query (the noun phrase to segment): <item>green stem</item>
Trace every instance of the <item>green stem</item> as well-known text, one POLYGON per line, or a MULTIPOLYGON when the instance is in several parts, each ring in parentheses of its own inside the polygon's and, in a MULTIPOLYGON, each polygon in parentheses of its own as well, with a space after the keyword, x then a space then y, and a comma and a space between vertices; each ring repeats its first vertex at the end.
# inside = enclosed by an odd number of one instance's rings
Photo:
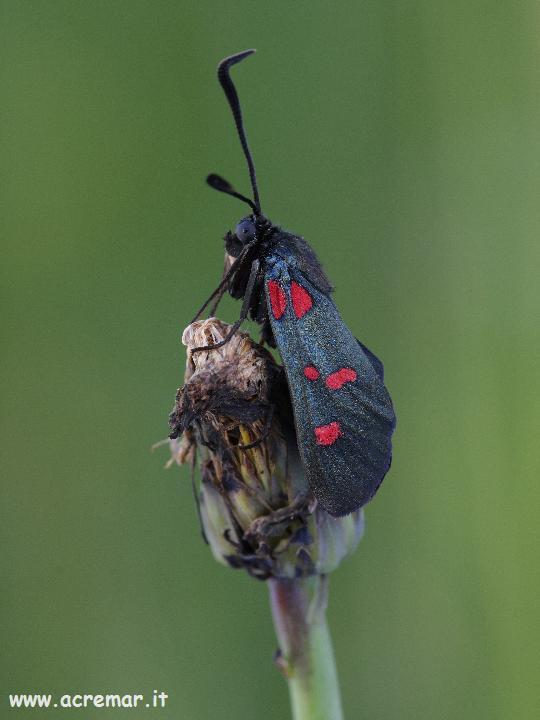
POLYGON ((273 619, 280 648, 276 662, 288 681, 293 716, 294 720, 343 720, 339 687, 331 639, 326 620, 327 590, 327 577, 316 576, 311 578, 288 580, 268 580, 273 619))

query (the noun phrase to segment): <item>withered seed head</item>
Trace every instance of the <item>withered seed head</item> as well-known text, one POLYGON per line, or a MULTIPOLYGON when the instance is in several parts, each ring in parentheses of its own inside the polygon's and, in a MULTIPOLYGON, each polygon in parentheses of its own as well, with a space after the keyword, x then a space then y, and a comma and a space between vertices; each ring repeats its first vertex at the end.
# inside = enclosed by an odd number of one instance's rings
POLYGON ((283 369, 275 362, 271 354, 251 339, 247 334, 238 332, 222 348, 192 354, 191 348, 216 343, 225 338, 231 327, 216 318, 194 322, 184 332, 182 340, 188 349, 184 386, 178 390, 175 406, 170 416, 172 456, 178 464, 199 461, 200 472, 199 507, 204 533, 217 560, 236 568, 245 568, 251 575, 263 579, 270 577, 285 578, 328 573, 336 567, 344 556, 355 548, 363 532, 363 514, 361 510, 342 518, 333 518, 319 507, 309 491, 299 458, 293 421, 283 369))

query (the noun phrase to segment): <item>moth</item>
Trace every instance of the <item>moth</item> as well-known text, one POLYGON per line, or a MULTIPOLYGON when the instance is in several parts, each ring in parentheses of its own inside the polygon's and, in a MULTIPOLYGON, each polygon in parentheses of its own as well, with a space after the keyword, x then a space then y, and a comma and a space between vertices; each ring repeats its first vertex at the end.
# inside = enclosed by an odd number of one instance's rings
POLYGON ((293 407, 299 452, 310 489, 323 508, 333 516, 344 516, 358 509, 373 497, 390 467, 392 454, 391 439, 396 423, 392 402, 384 383, 383 365, 379 359, 351 333, 341 318, 332 298, 332 287, 313 249, 301 236, 284 230, 266 217, 262 211, 253 159, 246 136, 238 94, 230 76, 230 68, 252 54, 255 50, 247 50, 226 58, 218 65, 218 78, 230 106, 248 169, 254 199, 237 192, 231 184, 215 173, 206 179, 212 188, 243 201, 252 209, 223 240, 230 262, 219 285, 201 307, 194 322, 212 302, 210 314, 214 315, 221 298, 228 291, 234 299, 242 299, 240 316, 224 339, 219 344, 196 348, 192 352, 215 349, 228 342, 248 316, 261 325, 262 341, 278 349, 284 366, 293 407))

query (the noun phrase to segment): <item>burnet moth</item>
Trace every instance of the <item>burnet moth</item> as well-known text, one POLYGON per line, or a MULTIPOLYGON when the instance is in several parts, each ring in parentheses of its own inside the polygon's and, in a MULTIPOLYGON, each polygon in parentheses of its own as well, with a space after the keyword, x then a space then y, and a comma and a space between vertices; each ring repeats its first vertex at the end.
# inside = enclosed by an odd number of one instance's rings
POLYGON ((389 468, 391 461, 391 438, 396 422, 391 400, 383 381, 383 364, 345 326, 331 297, 332 287, 311 247, 304 239, 273 224, 262 212, 253 160, 246 137, 238 95, 230 76, 230 68, 252 54, 255 50, 247 50, 224 59, 218 66, 218 78, 230 106, 250 175, 253 199, 240 194, 226 180, 212 173, 206 180, 211 187, 243 201, 251 208, 251 213, 238 223, 234 232, 229 231, 225 237, 225 249, 231 261, 220 283, 195 316, 195 321, 211 302, 211 316, 227 290, 235 299, 243 299, 240 316, 225 339, 214 346, 195 348, 194 352, 219 347, 228 341, 248 316, 262 326, 262 340, 279 351, 285 368, 293 408, 300 455, 310 488, 322 507, 333 516, 341 516, 351 513, 366 503, 373 497, 389 468))

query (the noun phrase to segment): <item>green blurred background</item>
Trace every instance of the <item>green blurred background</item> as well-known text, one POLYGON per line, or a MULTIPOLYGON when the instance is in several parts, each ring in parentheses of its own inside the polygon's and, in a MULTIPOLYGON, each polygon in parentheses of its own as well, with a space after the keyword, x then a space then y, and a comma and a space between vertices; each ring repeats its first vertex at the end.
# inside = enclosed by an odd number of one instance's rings
MULTIPOLYGON (((217 170, 247 191, 247 175, 226 103, 215 78, 215 65, 224 55, 253 46, 260 52, 235 71, 257 165, 264 208, 274 220, 310 239, 336 286, 336 300, 349 326, 384 360, 399 419, 393 468, 367 514, 367 534, 358 551, 332 578, 329 609, 348 720, 515 719, 538 718, 538 417, 540 168, 538 79, 540 12, 534 0, 380 2, 235 2, 2 0, 0 24, 3 344, 2 387, 2 692, 0 716, 9 717, 6 692, 165 692, 170 696, 167 708, 145 714, 177 719, 288 718, 287 688, 271 661, 275 644, 264 585, 215 564, 200 538, 187 472, 163 469, 168 451, 149 452, 149 446, 167 434, 167 417, 184 368, 180 332, 221 274, 223 233, 244 213, 241 205, 204 187, 205 173, 217 170)), ((94 710, 73 712, 78 717, 114 717, 119 711, 94 710)), ((233 321, 240 307, 228 300, 221 316, 233 321)))

